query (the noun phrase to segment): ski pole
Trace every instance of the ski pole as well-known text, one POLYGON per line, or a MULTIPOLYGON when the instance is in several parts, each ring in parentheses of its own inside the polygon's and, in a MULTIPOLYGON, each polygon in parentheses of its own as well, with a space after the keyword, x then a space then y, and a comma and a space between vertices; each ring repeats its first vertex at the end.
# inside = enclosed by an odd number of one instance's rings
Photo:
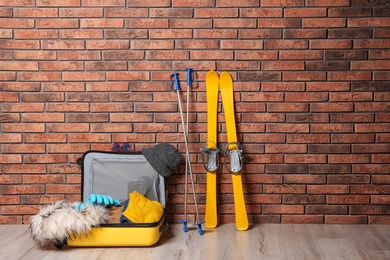
MULTIPOLYGON (((194 183, 192 170, 190 158, 188 145, 186 128, 185 126, 183 114, 181 101, 180 94, 180 90, 178 77, 178 73, 175 73, 170 76, 174 78, 173 84, 174 82, 175 88, 172 87, 173 91, 177 91, 178 103, 180 113, 182 126, 184 138, 186 150, 186 164, 188 164, 188 167, 190 174, 191 183, 193 191, 194 200, 196 212, 196 218, 197 222, 193 224, 198 226, 198 230, 201 235, 203 234, 202 228, 202 224, 199 220, 199 213, 198 208, 194 183)), ((182 222, 184 223, 184 232, 188 231, 187 230, 187 228, 186 209, 185 212, 185 218, 182 222)), ((186 179, 187 181, 187 177, 186 175, 186 179)), ((186 203, 186 199, 185 197, 185 201, 186 203)), ((186 208, 187 204, 185 207, 186 208)))

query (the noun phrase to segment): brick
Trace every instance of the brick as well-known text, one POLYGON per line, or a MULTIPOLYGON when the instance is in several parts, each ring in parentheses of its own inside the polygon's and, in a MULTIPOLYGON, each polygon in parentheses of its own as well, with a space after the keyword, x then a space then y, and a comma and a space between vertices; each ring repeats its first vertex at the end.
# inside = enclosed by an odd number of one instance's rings
POLYGON ((330 8, 328 11, 328 16, 331 17, 351 17, 370 16, 371 14, 371 8, 364 8, 366 7, 360 8, 356 7, 354 8, 347 7, 343 8, 330 8))
POLYGON ((34 20, 30 19, 14 19, 16 18, 10 19, 6 18, 2 18, 1 20, 0 18, 0 26, 2 29, 7 28, 17 29, 18 28, 30 28, 30 29, 34 28, 34 20))
POLYGON ((261 18, 259 19, 258 20, 258 25, 257 23, 258 28, 300 28, 301 26, 301 22, 299 19, 295 18, 275 18, 269 19, 265 18, 261 18))
POLYGON ((311 154, 319 154, 323 153, 327 154, 342 153, 350 153, 351 151, 350 147, 349 145, 325 144, 309 144, 308 147, 308 152, 311 154))
POLYGON ((47 60, 56 60, 57 58, 56 52, 54 51, 26 51, 23 50, 19 51, 14 51, 14 59, 17 60, 40 60, 38 61, 47 60))
MULTIPOLYGON (((190 52, 190 59, 193 60, 233 60, 234 58, 234 52, 232 51, 197 51, 195 50, 190 52)), ((237 60, 241 60, 239 59, 237 58, 237 60)))
POLYGON ((367 216, 353 216, 349 215, 343 216, 338 216, 328 215, 330 216, 325 216, 325 224, 364 224, 368 224, 367 216))
POLYGON ((389 33, 389 29, 385 27, 383 28, 376 28, 374 29, 374 33, 373 37, 376 38, 388 38, 389 33))
POLYGON ((326 30, 322 29, 291 29, 289 30, 285 30, 284 33, 284 38, 288 39, 295 38, 299 39, 308 38, 308 39, 315 38, 326 38, 326 30))
POLYGON ((290 70, 304 70, 304 62, 302 61, 285 61, 279 62, 281 61, 276 61, 274 62, 263 62, 262 65, 262 70, 266 71, 269 70, 276 70, 278 71, 283 70, 281 71, 290 70))
POLYGON ((306 215, 307 214, 318 214, 333 215, 331 214, 338 215, 343 215, 347 214, 348 210, 348 208, 347 206, 331 205, 307 205, 305 208, 306 215))
POLYGON ((313 112, 349 112, 353 111, 353 104, 349 103, 320 103, 316 104, 312 103, 314 104, 310 104, 310 111, 313 112))
POLYGON ((326 39, 328 40, 310 40, 310 49, 351 49, 352 47, 352 40, 330 40, 326 39))
POLYGON ((2 107, 2 111, 5 112, 43 112, 44 110, 44 105, 43 103, 39 104, 39 103, 34 104, 28 103, 30 104, 22 104, 18 103, 16 104, 3 104, 2 107))
POLYGON ((37 0, 36 3, 37 6, 43 6, 41 7, 52 6, 66 6, 79 7, 80 5, 80 0, 71 0, 64 2, 60 0, 55 0, 51 1, 45 0, 37 0))
POLYGON ((287 114, 286 117, 286 122, 289 123, 306 123, 311 122, 322 123, 329 122, 329 116, 325 114, 287 114))
POLYGON ((304 0, 262 0, 261 2, 261 6, 271 6, 273 7, 278 6, 282 7, 289 6, 304 6, 304 0))
POLYGON ((282 223, 285 224, 323 224, 323 217, 321 216, 316 216, 298 215, 283 215, 282 218, 282 223))
POLYGON ((30 71, 34 71, 38 70, 38 63, 36 62, 16 62, 0 61, 0 70, 17 70, 30 71))
POLYGON ((346 133, 353 132, 353 125, 351 124, 331 124, 327 123, 329 124, 320 124, 312 125, 311 128, 311 132, 316 133, 324 133, 331 132, 346 133))
POLYGON ((283 100, 283 95, 280 94, 282 93, 242 93, 241 97, 241 101, 246 102, 262 102, 266 101, 271 102, 282 102, 283 100))
POLYGON ((43 38, 47 39, 52 38, 58 38, 58 31, 54 30, 33 30, 35 31, 27 30, 19 30, 15 32, 15 39, 39 39, 43 38))
POLYGON ((62 51, 58 53, 58 59, 61 60, 99 60, 101 59, 101 55, 100 52, 96 51, 87 51, 89 52, 81 51, 74 51, 70 52, 66 51, 62 51))
POLYGON ((58 9, 56 8, 14 8, 13 10, 14 14, 14 17, 27 18, 25 17, 33 18, 31 17, 40 18, 38 17, 50 18, 48 17, 54 18, 58 17, 58 9))
POLYGON ((375 61, 352 61, 351 64, 351 69, 354 70, 389 70, 390 68, 389 61, 387 60, 377 60, 375 61))
POLYGON ((350 114, 332 114, 331 117, 331 122, 374 122, 374 115, 372 114, 355 114, 351 116, 350 114))
POLYGON ((162 0, 158 2, 151 0, 134 0, 132 1, 128 1, 128 6, 131 7, 169 7, 170 5, 170 1, 168 0, 162 0))
POLYGON ((227 62, 221 61, 217 63, 218 68, 221 70, 227 70, 225 71, 232 70, 260 70, 260 63, 255 61, 247 61, 227 62))
POLYGON ((277 60, 278 58, 278 53, 275 51, 235 51, 236 56, 236 60, 277 60))
POLYGON ((350 0, 345 0, 335 1, 337 2, 330 0, 324 0, 326 1, 318 0, 308 0, 307 2, 307 6, 322 6, 326 7, 341 6, 349 6, 350 4, 350 0))
POLYGON ((325 196, 323 195, 284 195, 283 198, 283 203, 288 204, 324 204, 325 202, 325 196))
POLYGON ((321 175, 310 175, 304 174, 300 175, 292 174, 294 175, 290 175, 284 176, 284 183, 288 183, 292 184, 293 183, 298 184, 302 183, 303 184, 325 184, 326 182, 326 177, 321 175))
POLYGON ((263 205, 262 208, 262 212, 265 214, 303 214, 304 210, 304 207, 300 205, 263 205))
POLYGON ((13 15, 12 16, 13 12, 13 9, 11 8, 2 8, 0 11, 0 17, 12 17, 13 15))
POLYGON ((267 111, 270 112, 307 112, 308 110, 308 105, 306 104, 292 103, 294 104, 288 103, 277 103, 273 104, 271 103, 267 105, 267 111))
POLYGON ((355 215, 387 215, 390 211, 390 207, 387 205, 364 206, 352 205, 354 206, 350 206, 350 214, 355 215))
MULTIPOLYGON (((212 28, 212 21, 211 19, 205 20, 207 19, 202 20, 186 19, 182 19, 178 20, 172 20, 171 23, 171 28, 175 29, 178 28, 182 28, 180 29, 187 28, 212 28)), ((217 26, 215 25, 215 27, 219 27, 217 26)))
POLYGON ((232 38, 236 39, 238 34, 237 30, 231 29, 220 30, 216 29, 207 30, 201 29, 198 29, 194 30, 194 38, 217 39, 223 39, 232 38))
POLYGON ((67 83, 59 82, 50 82, 46 83, 43 83, 42 90, 45 92, 61 92, 70 91, 77 92, 84 91, 84 84, 82 83, 75 83, 71 82, 67 83))
POLYGON ((153 29, 149 31, 149 36, 151 39, 170 38, 168 39, 173 38, 175 39, 180 38, 192 38, 192 31, 189 29, 175 29, 163 30, 157 29, 153 29))
POLYGON ((288 102, 324 102, 328 100, 328 94, 324 93, 286 93, 285 96, 285 101, 288 102))
POLYGON ((58 124, 54 123, 50 124, 47 124, 48 132, 49 133, 59 133, 78 132, 89 132, 89 125, 87 124, 67 123, 60 123, 58 124))
POLYGON ((219 20, 214 20, 214 28, 256 28, 257 26, 257 21, 254 19, 236 20, 238 19, 217 19, 219 20))
POLYGON ((68 135, 69 142, 72 143, 79 143, 106 142, 111 142, 111 136, 108 134, 82 134, 72 133, 68 135))
POLYGON ((248 30, 240 30, 239 33, 239 38, 259 39, 260 38, 266 39, 273 38, 277 38, 281 39, 282 37, 282 30, 274 29, 250 29, 248 30))
MULTIPOLYGON (((8 123, 3 125, 3 132, 11 132, 9 133, 16 132, 45 132, 45 125, 43 124, 35 124, 27 123, 29 124, 19 123, 8 123)), ((10 138, 5 138, 9 140, 7 141, 13 140, 10 138)), ((6 142, 4 139, 2 142, 6 142)))
POLYGON ((107 72, 107 80, 111 81, 112 80, 149 80, 149 74, 146 72, 107 72))
POLYGON ((357 49, 368 49, 383 48, 385 49, 390 48, 390 38, 389 40, 387 39, 356 39, 358 40, 354 40, 354 48, 357 49))
POLYGON ((120 62, 86 62, 85 65, 85 69, 88 70, 100 70, 104 71, 109 70, 119 70, 117 71, 123 70, 127 70, 127 63, 123 61, 118 61, 120 62))
MULTIPOLYGON (((280 8, 241 8, 240 11, 240 16, 243 17, 247 18, 248 17, 254 17, 258 18, 263 17, 282 17, 283 13, 283 10, 280 8)), ((236 16, 233 17, 237 17, 237 14, 236 16)))
POLYGON ((388 132, 390 128, 390 125, 388 124, 358 124, 360 125, 356 125, 356 132, 388 132))
POLYGON ((162 50, 164 51, 147 51, 146 54, 147 59, 154 60, 188 60, 189 58, 189 52, 187 51, 166 51, 162 50))
POLYGON ((279 49, 307 49, 308 45, 308 41, 304 40, 266 40, 264 44, 264 49, 268 50, 279 49))
POLYGON ((357 103, 355 109, 357 111, 368 111, 385 112, 389 111, 390 104, 389 102, 379 103, 372 103, 366 102, 368 103, 357 103))
POLYGON ((370 176, 366 175, 331 175, 327 177, 327 183, 332 184, 366 184, 370 183, 370 176))
POLYGON ((259 5, 259 1, 255 0, 250 0, 242 2, 239 2, 231 0, 216 0, 216 3, 217 7, 247 7, 251 6, 258 7, 259 5))
POLYGON ((103 38, 103 30, 61 30, 60 33, 60 37, 63 39, 67 39, 94 38, 103 38))
POLYGON ((118 6, 125 6, 126 4, 126 0, 102 0, 98 1, 92 0, 83 0, 83 6, 111 6, 109 7, 118 6))
POLYGON ((97 124, 91 124, 91 132, 103 133, 122 132, 133 132, 133 128, 131 124, 117 124, 113 123, 107 124, 99 123, 97 124))
POLYGON ((63 71, 82 70, 84 69, 83 63, 75 61, 75 62, 70 61, 66 61, 64 62, 41 62, 40 64, 40 68, 42 71, 57 70, 63 71))
POLYGON ((371 80, 371 73, 369 72, 329 72, 328 75, 328 80, 345 81, 358 81, 371 80))
POLYGON ((124 23, 123 19, 84 19, 80 21, 80 28, 123 28, 124 24, 124 23))
POLYGON ((305 164, 318 163, 326 163, 326 156, 324 155, 310 155, 312 154, 304 155, 288 154, 286 155, 285 156, 285 162, 288 163, 301 163, 305 164))
POLYGON ((270 185, 268 184, 263 186, 264 188, 264 193, 279 194, 301 194, 305 193, 305 186, 303 185, 292 184, 276 185, 270 185))
POLYGON ((305 88, 305 84, 300 82, 291 83, 281 82, 263 82, 262 85, 262 91, 303 91, 305 88))
POLYGON ((326 76, 325 72, 284 72, 283 75, 283 80, 286 81, 320 81, 325 80, 326 76))
POLYGON ((193 10, 189 8, 177 8, 173 9, 167 8, 152 8, 148 11, 150 12, 150 17, 153 18, 192 18, 193 16, 193 10))
POLYGON ((350 134, 346 135, 342 134, 334 134, 336 135, 332 135, 332 143, 373 143, 374 141, 374 135, 372 134, 350 134))
POLYGON ((390 73, 386 71, 387 72, 373 72, 373 80, 389 80, 390 78, 390 73))
POLYGON ((344 50, 325 50, 325 59, 328 60, 356 60, 367 59, 368 55, 367 51, 344 50))
MULTIPOLYGON (((85 7, 81 8, 60 8, 59 11, 59 15, 60 17, 69 18, 73 17, 88 18, 102 18, 103 16, 103 8, 88 8, 85 7)), ((112 9, 110 8, 111 9, 106 9, 108 10, 112 9)))
POLYGON ((28 50, 39 49, 40 44, 38 40, 0 40, 0 47, 3 49, 30 49, 28 50))
POLYGON ((67 184, 69 185, 46 185, 46 190, 47 194, 79 194, 81 193, 81 189, 80 185, 71 185, 67 184))
MULTIPOLYGON (((177 49, 218 49, 219 47, 219 41, 217 40, 179 40, 181 39, 177 40, 176 39, 175 44, 177 49)), ((157 41, 160 42, 160 41, 161 40, 157 41)))
POLYGON ((288 135, 287 136, 287 142, 290 143, 330 143, 330 136, 327 134, 290 134, 288 135))
POLYGON ((371 144, 373 145, 367 144, 362 145, 360 144, 353 144, 352 147, 352 152, 355 153, 389 153, 390 149, 390 145, 384 144, 371 144))
POLYGON ((59 20, 51 19, 41 19, 36 21, 36 27, 39 28, 61 28, 59 29, 66 28, 71 28, 76 29, 74 28, 79 28, 79 21, 76 19, 57 19, 59 20))
POLYGON ((386 17, 382 18, 383 17, 376 17, 374 18, 348 18, 348 27, 386 27, 390 26, 390 18, 386 17))
POLYGON ((371 197, 372 203, 373 204, 390 204, 390 201, 389 196, 383 195, 374 195, 371 197))
POLYGON ((102 81, 106 79, 106 76, 104 72, 63 72, 63 81, 102 81))
POLYGON ((13 31, 10 29, 1 29, 0 32, 0 38, 6 39, 7 38, 9 39, 13 38, 13 31))
POLYGON ((80 40, 43 40, 42 43, 42 49, 75 49, 73 50, 82 49, 80 50, 84 49, 84 41, 80 40))
POLYGON ((376 81, 378 82, 355 82, 351 83, 351 90, 354 91, 382 91, 386 90, 389 85, 390 87, 390 84, 386 82, 380 82, 376 81))
POLYGON ((129 49, 130 45, 130 42, 127 40, 90 40, 86 41, 86 49, 100 49, 98 50, 107 49, 129 49))
POLYGON ((302 144, 267 144, 265 147, 265 153, 281 153, 285 154, 286 153, 306 153, 307 151, 306 145, 302 144))
POLYGON ((61 73, 59 72, 20 72, 18 77, 20 81, 57 81, 61 80, 61 73))
POLYGON ((220 48, 223 49, 235 49, 233 50, 242 49, 263 49, 263 41, 261 40, 256 41, 252 40, 221 40, 220 43, 220 48))
POLYGON ((326 17, 326 8, 285 8, 284 11, 284 16, 287 17, 326 17))
POLYGON ((321 28, 325 27, 326 28, 330 28, 345 27, 347 23, 347 20, 344 18, 306 18, 302 19, 302 27, 305 28, 321 28))

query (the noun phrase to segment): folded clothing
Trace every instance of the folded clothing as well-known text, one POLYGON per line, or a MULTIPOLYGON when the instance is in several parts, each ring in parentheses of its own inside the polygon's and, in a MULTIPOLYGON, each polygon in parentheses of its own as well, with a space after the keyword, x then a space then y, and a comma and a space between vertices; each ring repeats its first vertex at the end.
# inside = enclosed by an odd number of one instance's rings
POLYGON ((121 223, 154 223, 160 220, 163 215, 164 209, 162 205, 158 201, 154 201, 149 199, 136 191, 129 194, 129 200, 127 200, 125 204, 121 219, 121 223))

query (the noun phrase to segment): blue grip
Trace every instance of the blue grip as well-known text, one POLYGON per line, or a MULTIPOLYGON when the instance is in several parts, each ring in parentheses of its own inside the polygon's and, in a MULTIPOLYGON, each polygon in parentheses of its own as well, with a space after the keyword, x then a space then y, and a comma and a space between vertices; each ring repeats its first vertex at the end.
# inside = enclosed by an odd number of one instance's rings
POLYGON ((194 71, 190 68, 187 68, 187 85, 188 87, 191 86, 191 81, 192 71, 194 71))
POLYGON ((172 78, 172 76, 174 77, 175 89, 173 90, 178 91, 180 90, 179 85, 179 81, 178 77, 179 73, 175 73, 171 75, 172 78))

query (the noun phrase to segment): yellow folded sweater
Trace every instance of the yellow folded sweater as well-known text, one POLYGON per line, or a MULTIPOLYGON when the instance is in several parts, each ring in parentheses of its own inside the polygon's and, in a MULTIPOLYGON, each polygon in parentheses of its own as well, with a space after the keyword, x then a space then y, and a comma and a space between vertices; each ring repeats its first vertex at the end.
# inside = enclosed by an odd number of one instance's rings
POLYGON ((130 199, 127 208, 122 214, 127 218, 133 223, 154 223, 160 220, 163 214, 164 210, 162 206, 158 201, 154 201, 150 200, 141 194, 135 191, 129 194, 130 199))

